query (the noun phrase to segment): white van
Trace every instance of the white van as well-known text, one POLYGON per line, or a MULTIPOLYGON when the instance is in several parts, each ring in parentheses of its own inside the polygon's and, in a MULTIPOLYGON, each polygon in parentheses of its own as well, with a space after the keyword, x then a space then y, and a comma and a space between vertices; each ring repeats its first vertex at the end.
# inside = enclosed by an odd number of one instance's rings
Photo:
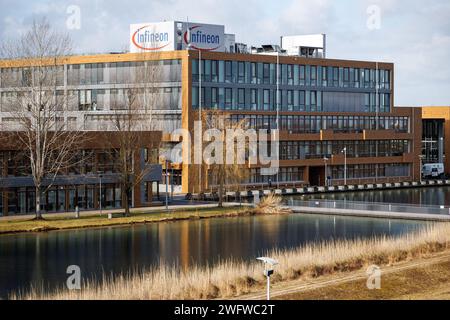
POLYGON ((442 177, 444 174, 444 167, 443 163, 430 163, 428 164, 424 164, 422 167, 422 173, 423 177, 427 177, 434 178, 442 177))

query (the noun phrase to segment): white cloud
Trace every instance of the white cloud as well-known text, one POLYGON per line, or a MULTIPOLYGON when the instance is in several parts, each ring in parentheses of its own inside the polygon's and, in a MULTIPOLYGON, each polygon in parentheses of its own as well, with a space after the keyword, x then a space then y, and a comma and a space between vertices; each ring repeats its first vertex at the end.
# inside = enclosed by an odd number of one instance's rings
POLYGON ((426 2, 419 0, 402 1, 398 0, 346 0, 342 1, 320 0, 316 1, 298 0, 279 0, 275 1, 239 0, 218 1, 208 0, 132 0, 128 1, 82 0, 68 0, 64 1, 48 0, 35 1, 31 6, 28 1, 16 0, 4 0, 0 14, 0 41, 7 36, 15 37, 29 26, 33 18, 46 15, 56 28, 64 28, 66 16, 65 7, 72 4, 79 5, 81 9, 82 29, 70 31, 78 53, 105 52, 123 50, 128 44, 128 29, 130 23, 167 20, 185 20, 188 16, 191 21, 224 24, 227 32, 236 34, 237 41, 253 45, 279 42, 279 36, 288 34, 327 33, 328 57, 335 58, 369 60, 390 61, 395 63, 396 85, 396 103, 404 105, 435 104, 450 104, 450 65, 448 61, 450 54, 450 2, 446 0, 430 0, 426 2), (373 4, 379 5, 381 9, 381 29, 371 31, 366 28, 367 7, 373 4))

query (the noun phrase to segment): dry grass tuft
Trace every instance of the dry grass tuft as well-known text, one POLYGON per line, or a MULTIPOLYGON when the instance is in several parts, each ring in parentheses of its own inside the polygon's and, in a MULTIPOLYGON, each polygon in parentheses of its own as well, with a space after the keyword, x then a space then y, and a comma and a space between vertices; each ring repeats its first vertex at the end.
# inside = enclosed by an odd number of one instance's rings
POLYGON ((275 193, 271 193, 265 197, 263 197, 259 204, 258 204, 254 210, 256 214, 287 214, 292 213, 292 210, 286 207, 282 207, 282 197, 274 194, 275 193))
MULTIPOLYGON (((33 289, 25 294, 12 296, 13 299, 162 299, 206 299, 234 297, 264 288, 265 283, 261 264, 257 262, 246 263, 233 261, 225 261, 217 265, 204 267, 194 266, 187 271, 183 271, 165 266, 161 266, 147 271, 128 276, 118 276, 114 278, 104 278, 99 284, 92 282, 85 284, 81 291, 70 291, 62 289, 49 293, 43 293, 39 290, 33 289)), ((372 264, 383 265, 424 256, 434 253, 450 249, 450 223, 434 224, 422 230, 395 238, 391 237, 382 237, 362 240, 334 241, 306 245, 293 250, 273 251, 266 254, 281 262, 276 268, 272 281, 276 282, 311 277, 318 277, 328 274, 358 270, 372 264)))

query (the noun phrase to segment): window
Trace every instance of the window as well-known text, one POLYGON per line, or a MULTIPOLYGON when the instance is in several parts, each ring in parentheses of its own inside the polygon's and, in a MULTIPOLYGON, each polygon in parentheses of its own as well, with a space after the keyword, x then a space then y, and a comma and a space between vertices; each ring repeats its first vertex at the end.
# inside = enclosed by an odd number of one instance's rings
POLYGON ((269 84, 270 82, 270 65, 268 63, 264 63, 263 66, 263 83, 265 84, 269 84))
POLYGON ((317 92, 315 91, 311 91, 310 94, 310 104, 311 108, 310 106, 311 111, 316 111, 317 107, 317 99, 316 101, 317 96, 317 92))
POLYGON ((211 106, 213 109, 217 109, 218 107, 218 89, 216 87, 212 87, 211 90, 211 106))
POLYGON ((238 83, 244 83, 245 81, 245 63, 241 61, 239 61, 238 64, 238 83))
POLYGON ((203 60, 204 68, 202 69, 203 73, 203 81, 207 82, 211 82, 211 60, 203 60))
POLYGON ((218 80, 218 73, 219 75, 218 61, 214 60, 212 60, 211 63, 211 81, 213 82, 217 82, 218 80))
POLYGON ((243 88, 239 88, 238 91, 238 106, 240 110, 243 110, 245 107, 245 90, 243 88))
POLYGON ((315 66, 311 66, 311 86, 316 86, 317 74, 317 67, 315 66))
POLYGON ((225 88, 225 109, 230 110, 232 106, 232 89, 230 88, 225 88))
POLYGON ((79 102, 78 104, 79 108, 77 108, 81 111, 85 111, 96 110, 97 104, 97 97, 96 90, 79 90, 79 102))
POLYGON ((334 87, 338 87, 339 85, 339 68, 337 67, 333 67, 333 85, 334 87))
POLYGON ((264 110, 269 110, 270 106, 270 91, 268 89, 264 89, 263 92, 263 104, 264 110))
POLYGON ((287 90, 287 107, 289 111, 292 111, 293 110, 294 102, 293 92, 294 93, 292 90, 287 90))
POLYGON ((343 73, 344 71, 343 78, 343 86, 346 88, 350 87, 350 75, 349 68, 344 68, 343 73))
POLYGON ((251 64, 251 82, 252 84, 256 84, 257 82, 257 69, 256 64, 257 63, 253 62, 251 64))
POLYGON ((300 70, 299 74, 300 80, 299 78, 300 82, 299 80, 300 85, 304 86, 305 84, 305 67, 304 65, 300 65, 300 70))
POLYGON ((299 101, 300 111, 305 111, 305 91, 299 91, 299 101))
POLYGON ((251 108, 252 110, 256 110, 257 108, 257 89, 251 89, 251 108))
POLYGON ((287 65, 287 84, 289 85, 293 85, 294 72, 293 65, 287 65))
POLYGON ((225 61, 225 82, 230 83, 232 82, 232 65, 231 61, 225 61))
POLYGON ((325 67, 322 67, 322 86, 327 86, 328 84, 328 80, 327 82, 328 78, 327 67, 323 66, 325 67))

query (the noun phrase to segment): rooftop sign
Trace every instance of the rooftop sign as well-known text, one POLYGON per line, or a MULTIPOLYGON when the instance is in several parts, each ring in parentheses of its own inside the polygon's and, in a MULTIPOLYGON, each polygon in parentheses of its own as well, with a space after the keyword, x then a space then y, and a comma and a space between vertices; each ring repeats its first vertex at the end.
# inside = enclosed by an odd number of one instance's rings
POLYGON ((134 24, 130 25, 130 52, 134 53, 141 52, 169 51, 186 49, 208 51, 225 51, 225 37, 223 25, 217 25, 194 23, 171 21, 166 22, 134 24))

